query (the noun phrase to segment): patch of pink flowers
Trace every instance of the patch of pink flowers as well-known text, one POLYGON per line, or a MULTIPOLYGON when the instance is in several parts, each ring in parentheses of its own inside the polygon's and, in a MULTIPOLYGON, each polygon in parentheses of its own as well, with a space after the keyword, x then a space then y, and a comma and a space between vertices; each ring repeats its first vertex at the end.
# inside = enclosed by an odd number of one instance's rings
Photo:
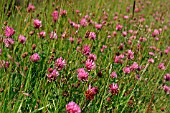
POLYGON ((22 35, 19 35, 18 38, 19 42, 23 44, 25 44, 26 40, 26 37, 22 35))
POLYGON ((128 74, 132 71, 130 70, 131 68, 127 66, 128 67, 124 67, 123 70, 123 72, 126 74, 128 74))
POLYGON ((96 68, 96 65, 94 61, 89 59, 87 59, 85 63, 85 66, 88 71, 89 71, 96 68))
POLYGON ((170 87, 166 85, 165 86, 164 84, 163 89, 167 94, 170 94, 170 87))
POLYGON ((164 63, 160 63, 158 66, 159 69, 165 70, 166 66, 165 68, 164 63))
POLYGON ((89 80, 88 79, 88 72, 85 71, 84 68, 79 68, 77 71, 78 75, 76 76, 78 76, 78 80, 85 81, 89 80))
POLYGON ((29 4, 27 8, 27 12, 35 11, 35 6, 33 4, 29 4))
POLYGON ((166 74, 165 74, 164 78, 166 81, 170 81, 170 74, 168 73, 166 74))
POLYGON ((69 102, 66 106, 66 109, 67 113, 81 113, 81 107, 80 109, 79 105, 72 101, 73 102, 69 102))
POLYGON ((53 71, 49 71, 52 73, 48 74, 47 75, 47 76, 50 82, 56 80, 56 79, 59 75, 59 72, 55 69, 51 70, 53 71))
POLYGON ((34 19, 34 26, 35 28, 39 28, 42 27, 42 24, 40 20, 38 19, 34 19))
POLYGON ((113 71, 110 75, 111 78, 117 78, 117 75, 115 71, 113 71))
POLYGON ((55 61, 55 66, 58 70, 62 70, 66 65, 66 63, 65 59, 64 59, 61 57, 59 58, 55 61))
POLYGON ((117 95, 118 93, 119 87, 117 83, 111 83, 113 84, 109 85, 109 90, 113 95, 117 95))
POLYGON ((34 54, 30 56, 30 60, 33 62, 36 62, 40 60, 40 57, 38 53, 34 53, 34 54))
POLYGON ((56 22, 58 20, 59 16, 58 11, 55 10, 52 14, 53 20, 53 22, 56 22))
POLYGON ((15 30, 12 28, 8 26, 7 26, 5 30, 5 36, 10 37, 14 35, 15 34, 15 30))
POLYGON ((15 43, 14 39, 10 38, 5 38, 3 41, 5 45, 7 48, 15 43))

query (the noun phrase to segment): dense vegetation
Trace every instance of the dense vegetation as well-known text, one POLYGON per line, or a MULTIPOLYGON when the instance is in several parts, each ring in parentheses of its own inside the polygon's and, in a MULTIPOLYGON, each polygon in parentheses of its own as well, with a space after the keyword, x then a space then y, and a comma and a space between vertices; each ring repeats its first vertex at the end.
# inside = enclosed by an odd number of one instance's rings
POLYGON ((0 113, 17 112, 51 112, 62 113, 66 112, 71 113, 112 113, 138 113, 161 112, 170 113, 170 55, 170 14, 169 10, 170 4, 167 0, 135 0, 107 0, 26 0, 1 0, 0 7, 0 98, 0 113))

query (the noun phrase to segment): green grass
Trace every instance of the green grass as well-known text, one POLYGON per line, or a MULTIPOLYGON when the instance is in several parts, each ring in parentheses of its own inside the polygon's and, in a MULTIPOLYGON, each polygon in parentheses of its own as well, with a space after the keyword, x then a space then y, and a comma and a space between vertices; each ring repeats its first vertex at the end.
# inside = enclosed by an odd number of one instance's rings
MULTIPOLYGON (((5 27, 4 22, 7 21, 7 25, 15 29, 15 34, 11 37, 15 40, 15 44, 10 48, 6 48, 4 43, 0 40, 0 47, 2 50, 2 54, 0 57, 0 61, 3 60, 8 61, 10 64, 9 68, 0 67, 0 87, 2 90, 0 93, 0 112, 4 113, 13 112, 31 112, 35 113, 40 112, 50 112, 61 113, 66 112, 66 104, 72 101, 76 102, 80 107, 83 113, 124 113, 163 112, 159 109, 164 108, 165 113, 170 112, 170 96, 164 92, 162 88, 163 82, 163 78, 166 73, 170 73, 170 54, 166 55, 164 51, 170 44, 169 33, 169 29, 166 32, 165 30, 158 36, 160 41, 157 41, 151 36, 154 29, 164 28, 165 24, 169 28, 168 22, 170 12, 168 9, 170 5, 168 0, 152 0, 150 5, 146 4, 151 0, 141 0, 142 5, 138 0, 136 0, 136 7, 141 8, 143 3, 144 8, 142 11, 134 14, 135 21, 132 17, 125 21, 120 15, 132 15, 133 0, 113 0, 84 0, 75 1, 69 0, 44 0, 38 3, 32 0, 30 3, 34 4, 36 8, 35 12, 27 13, 27 6, 30 1, 24 0, 20 5, 20 9, 17 9, 14 0, 3 0, 0 4, 0 33, 5 39, 5 27), (89 72, 89 78, 87 82, 78 81, 77 76, 77 69, 85 67, 83 61, 86 61, 87 57, 80 52, 76 51, 77 46, 82 47, 87 44, 90 46, 92 53, 97 55, 96 65, 96 69, 89 72), (101 23, 104 10, 109 15, 105 26, 103 26, 101 30, 96 30, 93 25, 89 25, 86 27, 80 27, 77 34, 74 34, 77 30, 69 25, 68 20, 69 19, 76 23, 79 23, 82 17, 88 14, 94 22, 101 23), (60 57, 63 57, 67 63, 66 67, 59 72, 60 74, 54 82, 48 82, 47 73, 47 69, 54 66, 55 59, 60 57), (131 35, 129 32, 126 38, 121 35, 121 31, 117 31, 117 36, 109 39, 106 37, 112 34, 118 23, 124 26, 122 31, 127 31, 131 29, 139 31, 135 38, 137 39, 132 40, 132 44, 128 45, 128 40, 131 35), (117 53, 123 53, 131 49, 135 54, 134 60, 128 60, 125 56, 123 64, 114 64, 114 58, 117 53), (133 62, 137 62, 141 66, 149 65, 140 71, 134 71, 129 74, 124 74, 122 70, 125 66, 130 66, 133 62), (87 89, 89 84, 93 86, 97 86, 99 91, 93 100, 87 100, 84 94, 87 89), (56 24, 53 23, 51 14, 56 8, 67 10, 67 15, 62 17, 60 16, 56 24), (119 85, 119 91, 118 95, 112 95, 109 91, 109 85, 116 81, 119 85), (84 37, 87 30, 96 33, 97 37, 95 40, 90 40, 84 37), (42 21, 42 26, 39 30, 34 28, 32 20, 37 18, 42 21), (40 61, 35 63, 30 61, 30 56, 34 53, 38 53, 40 56, 40 61), (24 45, 18 42, 18 37, 21 33, 23 35, 28 39, 24 45), (49 33, 55 30, 58 36, 58 40, 51 40, 49 37, 49 33), (156 21, 152 15, 158 11, 158 16, 164 17, 164 22, 156 21), (144 37, 148 40, 145 42, 140 42, 141 46, 140 50, 137 49, 137 45, 140 37, 144 37), (44 39, 38 37, 37 33, 43 30, 47 33, 44 39), (162 57, 158 51, 155 51, 149 48, 151 46, 155 46, 163 52, 162 57), (165 62, 166 69, 162 70, 158 69, 158 65, 162 62, 165 62), (114 79, 109 76, 113 70, 118 74, 118 78, 114 79), (137 22, 143 13, 146 20, 143 23, 137 22), (119 15, 119 19, 114 22, 113 18, 116 11, 119 15), (152 57, 156 61, 152 64, 148 64, 148 59, 152 57), (120 43, 126 44, 123 50, 118 49, 120 43), (104 52, 100 52, 102 45, 108 45, 104 52), (126 6, 131 6, 130 14, 126 12, 126 6), (101 69, 102 71, 103 77, 98 77, 97 74, 101 69), (77 39, 81 37, 83 42, 77 45, 77 39), (27 58, 22 58, 23 52, 28 52, 27 58), (70 43, 69 38, 71 36, 75 39, 74 43, 70 43), (151 50, 156 54, 153 57, 148 55, 151 50), (144 25, 148 25, 152 32, 148 32, 144 25), (140 74, 141 78, 140 80, 135 79, 136 74, 140 74), (62 32, 66 32, 66 38, 61 38, 62 32), (76 8, 81 11, 79 15, 75 13, 76 8), (32 44, 36 44, 36 49, 32 51, 32 44), (49 63, 50 56, 54 56, 54 60, 49 63), (35 30, 35 32, 32 36, 28 33, 33 30, 35 30), (110 102, 106 101, 108 97, 112 98, 110 102), (10 10, 11 16, 7 16, 10 10), (130 23, 131 19, 135 22, 130 23), (54 1, 54 7, 52 4, 54 1)), ((170 82, 166 82, 165 84, 170 86, 170 82)))

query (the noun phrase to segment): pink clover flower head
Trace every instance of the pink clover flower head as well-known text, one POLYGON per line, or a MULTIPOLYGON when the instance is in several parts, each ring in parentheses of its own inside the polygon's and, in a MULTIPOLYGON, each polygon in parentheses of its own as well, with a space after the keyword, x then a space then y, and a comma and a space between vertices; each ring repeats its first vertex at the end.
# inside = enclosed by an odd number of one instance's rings
POLYGON ((157 37, 155 36, 159 35, 160 31, 159 33, 159 30, 155 29, 152 34, 153 37, 157 37))
POLYGON ((27 8, 27 12, 35 11, 35 6, 33 4, 29 4, 27 8))
POLYGON ((14 39, 12 38, 5 38, 3 41, 5 45, 7 48, 15 43, 14 39))
POLYGON ((38 19, 34 19, 34 26, 35 28, 39 28, 42 27, 42 24, 40 20, 38 19))
POLYGON ((165 68, 164 63, 160 63, 158 66, 159 69, 165 70, 166 66, 165 68))
POLYGON ((148 59, 149 64, 150 63, 154 63, 154 59, 153 58, 149 58, 151 59, 148 59))
POLYGON ((116 25, 116 30, 118 31, 122 30, 123 26, 119 24, 116 25))
POLYGON ((56 33, 57 32, 52 31, 50 34, 50 39, 57 39, 58 37, 56 33))
POLYGON ((88 72, 85 71, 84 68, 80 68, 77 70, 78 76, 78 80, 85 81, 89 80, 88 79, 88 72))
POLYGON ((69 40, 72 44, 74 42, 74 38, 70 37, 69 40))
POLYGON ((90 47, 88 45, 84 45, 82 51, 83 54, 85 55, 89 55, 90 53, 90 47))
POLYGON ((0 47, 0 57, 2 54, 2 49, 0 47))
POLYGON ((130 49, 129 51, 128 49, 127 56, 129 59, 134 59, 134 51, 133 53, 130 49))
POLYGON ((84 18, 82 18, 80 22, 80 25, 84 27, 88 25, 86 24, 88 24, 86 19, 84 18))
POLYGON ((49 75, 48 73, 47 76, 50 82, 56 80, 56 79, 59 75, 59 72, 55 69, 53 70, 52 71, 49 75))
POLYGON ((59 16, 58 11, 55 10, 52 14, 53 20, 53 22, 56 22, 58 20, 59 16))
POLYGON ((25 44, 26 40, 26 37, 22 35, 19 35, 18 38, 19 42, 23 44, 25 44))
POLYGON ((93 40, 96 39, 96 36, 95 32, 90 32, 89 37, 89 38, 93 40))
POLYGON ((130 67, 126 66, 128 67, 124 67, 123 70, 123 71, 125 74, 129 74, 130 72, 130 67))
POLYGON ((117 78, 117 75, 115 71, 113 71, 110 75, 111 78, 117 78))
POLYGON ((72 101, 73 102, 69 102, 66 106, 66 109, 67 113, 81 113, 81 109, 80 109, 79 105, 72 101))
POLYGON ((93 100, 95 95, 98 93, 98 88, 96 87, 91 87, 91 85, 89 85, 89 87, 87 91, 85 93, 86 99, 89 100, 93 100))
POLYGON ((30 56, 30 60, 33 62, 36 62, 40 60, 40 57, 38 53, 34 53, 34 54, 30 56))
POLYGON ((66 63, 65 59, 64 59, 61 57, 59 58, 55 61, 55 65, 58 70, 62 70, 66 65, 66 63))
POLYGON ((170 74, 168 73, 166 74, 165 74, 164 78, 166 81, 170 81, 170 74))
POLYGON ((127 32, 125 31, 123 31, 122 34, 123 37, 126 37, 127 36, 127 32))
POLYGON ((15 30, 12 28, 8 26, 7 26, 5 30, 5 36, 10 37, 14 35, 15 34, 15 30))
POLYGON ((63 16, 65 16, 67 13, 67 11, 62 9, 60 11, 60 15, 63 16))
POLYGON ((167 94, 170 94, 170 87, 166 85, 165 86, 164 84, 163 89, 167 94))
POLYGON ((138 65, 135 61, 130 67, 131 70, 135 70, 138 69, 139 66, 138 65))
POLYGON ((87 59, 85 63, 85 66, 88 71, 89 71, 96 68, 96 65, 94 61, 89 59, 87 59))
POLYGON ((89 59, 93 61, 95 61, 97 58, 98 57, 94 54, 89 54, 88 59, 89 59))
POLYGON ((102 24, 95 24, 95 28, 98 30, 102 29, 102 24))
POLYGON ((167 54, 167 56, 170 51, 170 47, 169 45, 165 51, 164 50, 165 54, 167 54))
POLYGON ((156 55, 152 52, 149 52, 149 55, 154 56, 156 55))
POLYGON ((39 38, 40 37, 44 38, 46 36, 46 32, 45 31, 41 31, 39 34, 39 38))
POLYGON ((109 85, 109 89, 111 90, 109 90, 113 95, 117 95, 118 93, 119 87, 117 83, 111 83, 113 84, 109 85))

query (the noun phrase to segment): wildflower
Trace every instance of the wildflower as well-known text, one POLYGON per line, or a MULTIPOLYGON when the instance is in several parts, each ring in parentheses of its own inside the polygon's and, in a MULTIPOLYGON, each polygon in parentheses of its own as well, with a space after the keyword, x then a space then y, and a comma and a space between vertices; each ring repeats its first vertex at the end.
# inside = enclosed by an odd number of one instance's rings
POLYGON ((80 110, 79 104, 78 106, 75 102, 71 101, 73 102, 69 102, 66 106, 66 109, 67 113, 81 113, 81 108, 80 110))
POLYGON ((134 51, 133 53, 130 49, 129 51, 128 49, 127 56, 129 59, 134 59, 134 51))
POLYGON ((5 38, 3 41, 5 45, 7 48, 15 43, 14 39, 10 38, 5 38))
POLYGON ((112 37, 116 37, 117 36, 117 32, 115 31, 112 32, 112 37))
POLYGON ((164 78, 166 81, 170 81, 170 74, 168 73, 166 74, 165 74, 164 78))
POLYGON ((58 37, 56 33, 57 32, 52 31, 50 34, 50 39, 57 39, 58 37))
POLYGON ((166 66, 165 68, 164 63, 160 63, 158 66, 159 69, 165 70, 166 66))
POLYGON ((151 59, 148 59, 149 64, 150 63, 154 63, 154 59, 153 58, 149 58, 151 59))
POLYGON ((40 28, 42 25, 40 20, 36 19, 34 19, 34 27, 36 28, 40 28))
POLYGON ((155 54, 153 52, 149 52, 149 55, 154 56, 155 54))
POLYGON ((88 71, 89 71, 95 68, 96 66, 96 64, 94 63, 95 62, 89 59, 87 59, 85 63, 85 66, 88 71))
POLYGON ((40 38, 41 36, 43 39, 46 35, 46 32, 44 31, 42 31, 38 34, 40 38))
POLYGON ((23 35, 19 35, 18 38, 19 42, 23 44, 25 44, 26 40, 26 39, 23 35))
POLYGON ((164 84, 163 89, 167 94, 170 94, 170 87, 166 85, 165 86, 164 84))
POLYGON ((159 30, 155 29, 153 33, 152 34, 153 37, 157 37, 155 36, 159 35, 160 31, 159 33, 159 30))
POLYGON ((85 71, 84 68, 80 68, 77 70, 78 76, 78 80, 82 80, 87 81, 88 79, 88 72, 85 71))
POLYGON ((96 87, 91 87, 91 85, 89 85, 89 87, 87 91, 85 93, 86 99, 89 100, 93 100, 95 95, 98 93, 98 88, 96 87))
POLYGON ((59 58, 55 61, 55 65, 58 70, 62 70, 66 65, 66 63, 65 59, 64 59, 61 57, 59 58))
POLYGON ((31 4, 29 4, 27 8, 27 12, 35 11, 35 6, 31 4))
POLYGON ((90 32, 89 37, 89 38, 93 40, 96 39, 96 36, 95 32, 90 32))
POLYGON ((40 60, 40 57, 38 53, 34 53, 34 54, 30 56, 30 60, 33 62, 36 62, 40 60))
POLYGON ((113 71, 110 75, 111 78, 117 78, 117 76, 116 72, 113 71))
POLYGON ((2 54, 2 49, 0 47, 0 57, 2 54))
POLYGON ((104 50, 105 49, 108 47, 106 45, 102 45, 102 48, 100 50, 102 53, 104 50))
POLYGON ((116 30, 118 31, 122 30, 123 26, 119 24, 116 25, 116 30))
POLYGON ((60 11, 60 15, 63 16, 65 16, 67 13, 67 11, 62 9, 60 11))
POLYGON ((132 70, 138 69, 139 66, 138 65, 135 61, 130 67, 131 71, 132 70))
POLYGON ((130 17, 126 15, 123 16, 124 19, 128 19, 130 17))
POLYGON ((122 34, 123 37, 126 37, 127 36, 127 32, 125 31, 123 31, 122 34))
POLYGON ((53 70, 47 69, 50 70, 48 71, 52 73, 48 74, 47 75, 47 76, 50 82, 56 80, 57 76, 59 76, 59 72, 55 69, 54 70, 52 69, 53 70))
POLYGON ((15 34, 15 33, 14 29, 8 26, 7 26, 5 30, 5 36, 10 37, 15 34))
POLYGON ((88 24, 86 19, 84 18, 82 18, 80 22, 80 25, 84 27, 88 25, 86 24, 88 24))
POLYGON ((167 54, 167 56, 170 51, 170 47, 169 45, 165 51, 164 50, 165 54, 167 54))
POLYGON ((74 38, 70 37, 69 40, 72 44, 74 42, 74 38))
POLYGON ((89 55, 90 53, 90 47, 88 45, 84 45, 82 51, 83 54, 85 55, 89 55))
POLYGON ((56 22, 58 20, 59 14, 58 16, 58 11, 55 10, 52 14, 53 20, 53 22, 56 22))
POLYGON ((126 66, 128 67, 124 67, 123 70, 123 71, 125 74, 129 74, 130 72, 130 67, 126 66))
POLYGON ((95 61, 97 58, 98 57, 94 54, 89 54, 88 59, 89 59, 93 61, 95 61))
POLYGON ((95 28, 98 30, 102 29, 102 24, 95 24, 95 28))
POLYGON ((109 90, 113 95, 117 95, 118 93, 119 87, 117 83, 111 83, 113 84, 109 85, 109 89, 111 90, 109 90))

